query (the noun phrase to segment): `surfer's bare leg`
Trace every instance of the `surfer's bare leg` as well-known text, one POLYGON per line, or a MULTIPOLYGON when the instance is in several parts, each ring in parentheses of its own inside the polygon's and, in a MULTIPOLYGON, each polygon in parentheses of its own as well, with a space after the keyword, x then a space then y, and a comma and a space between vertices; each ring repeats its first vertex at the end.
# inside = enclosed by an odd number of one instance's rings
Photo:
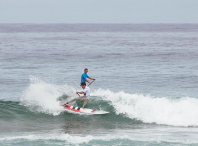
POLYGON ((78 97, 76 98, 75 98, 71 100, 70 101, 63 104, 61 105, 65 105, 73 102, 80 99, 81 98, 83 97, 78 97))
POLYGON ((77 100, 80 101, 84 102, 83 106, 81 107, 84 109, 85 109, 84 106, 88 103, 89 99, 86 97, 83 96, 77 100))
POLYGON ((89 99, 83 96, 79 97, 73 99, 68 102, 63 104, 64 105, 71 103, 75 101, 81 101, 85 103, 83 105, 82 108, 85 109, 84 106, 88 103, 89 99))
POLYGON ((68 103, 71 103, 75 101, 82 101, 80 99, 83 97, 78 97, 76 98, 75 98, 69 101, 68 103))
POLYGON ((75 101, 82 101, 82 102, 86 100, 84 99, 88 99, 83 96, 81 96, 76 98, 75 98, 66 103, 62 104, 65 105, 71 103, 75 101))
POLYGON ((89 99, 87 97, 85 100, 84 98, 84 103, 82 107, 84 109, 85 109, 84 106, 88 103, 89 99))

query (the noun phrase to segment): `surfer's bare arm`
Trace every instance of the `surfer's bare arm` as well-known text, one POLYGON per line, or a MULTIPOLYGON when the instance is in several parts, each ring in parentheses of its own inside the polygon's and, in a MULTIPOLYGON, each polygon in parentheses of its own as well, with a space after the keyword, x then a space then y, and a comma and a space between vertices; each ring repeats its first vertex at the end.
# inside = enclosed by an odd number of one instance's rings
POLYGON ((90 84, 91 84, 87 79, 86 77, 85 80, 90 84))
POLYGON ((84 92, 82 91, 80 92, 76 91, 76 94, 84 94, 84 92))
POLYGON ((89 77, 89 79, 93 80, 97 80, 96 79, 89 77))

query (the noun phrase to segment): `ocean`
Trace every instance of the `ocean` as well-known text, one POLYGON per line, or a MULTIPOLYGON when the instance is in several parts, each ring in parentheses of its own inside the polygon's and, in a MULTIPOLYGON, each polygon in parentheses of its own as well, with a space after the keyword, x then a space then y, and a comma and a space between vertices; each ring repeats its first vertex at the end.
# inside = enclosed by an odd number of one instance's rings
MULTIPOLYGON (((139 145, 144 146, 198 146, 198 24, 0 24, 0 143, 1 146, 19 146, 23 145, 28 146, 58 146, 62 145, 74 146, 78 145, 87 146, 113 146, 139 145), (74 91, 81 91, 80 82, 81 75, 84 71, 84 67, 89 69, 88 75, 97 80, 90 85, 91 91, 91 98, 86 107, 91 109, 107 111, 111 113, 104 115, 91 115, 68 112, 58 105, 78 96, 74 91)), ((82 102, 75 102, 71 105, 82 106, 82 102)))

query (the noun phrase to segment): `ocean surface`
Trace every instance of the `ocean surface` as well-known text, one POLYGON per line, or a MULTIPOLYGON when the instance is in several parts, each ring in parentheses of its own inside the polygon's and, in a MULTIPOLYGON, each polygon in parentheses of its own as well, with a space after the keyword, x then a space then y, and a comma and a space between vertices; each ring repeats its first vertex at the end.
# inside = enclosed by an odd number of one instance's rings
MULTIPOLYGON (((0 146, 19 146, 23 145, 28 146, 71 146, 76 145, 89 146, 93 145, 98 146, 110 145, 123 146, 130 145, 153 146, 184 146, 189 145, 194 146, 198 146, 198 24, 0 24, 0 146), (80 78, 85 68, 89 69, 88 75, 97 79, 91 86, 91 101, 85 106, 88 108, 109 111, 110 113, 106 115, 94 115, 78 114, 64 110, 59 104, 78 96, 75 93, 76 90, 80 91, 80 78)), ((82 102, 74 102, 73 105, 82 106, 82 102)))

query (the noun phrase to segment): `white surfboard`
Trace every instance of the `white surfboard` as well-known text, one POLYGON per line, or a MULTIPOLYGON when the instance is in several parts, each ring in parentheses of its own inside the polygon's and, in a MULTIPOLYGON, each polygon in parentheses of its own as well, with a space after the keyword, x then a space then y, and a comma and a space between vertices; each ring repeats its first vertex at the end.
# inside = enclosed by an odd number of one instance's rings
POLYGON ((86 109, 88 108, 83 109, 79 107, 72 106, 67 104, 68 105, 61 105, 61 104, 59 105, 64 107, 64 109, 68 109, 66 110, 77 112, 89 114, 107 114, 110 112, 103 111, 99 111, 91 109, 86 109))

